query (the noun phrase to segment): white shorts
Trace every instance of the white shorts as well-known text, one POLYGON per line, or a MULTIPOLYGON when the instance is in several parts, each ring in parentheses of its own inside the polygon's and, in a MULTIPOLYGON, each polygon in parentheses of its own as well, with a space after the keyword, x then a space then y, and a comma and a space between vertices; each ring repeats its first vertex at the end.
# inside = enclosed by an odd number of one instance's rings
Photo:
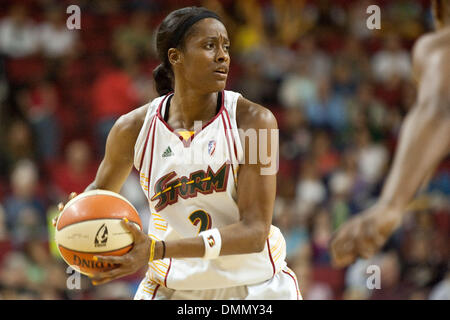
POLYGON ((163 287, 154 282, 150 282, 147 278, 142 279, 134 298, 136 300, 303 300, 300 293, 296 276, 293 271, 286 267, 268 280, 257 284, 247 285, 225 288, 202 290, 175 290, 163 287))

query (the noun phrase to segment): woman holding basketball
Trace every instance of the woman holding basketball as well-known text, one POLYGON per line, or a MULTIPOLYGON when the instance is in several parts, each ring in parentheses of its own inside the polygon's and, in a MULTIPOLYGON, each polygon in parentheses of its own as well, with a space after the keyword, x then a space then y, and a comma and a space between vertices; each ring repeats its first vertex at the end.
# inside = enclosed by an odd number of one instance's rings
POLYGON ((276 159, 273 155, 271 164, 261 160, 255 145, 276 155, 278 141, 271 136, 277 129, 276 120, 270 111, 244 98, 238 93, 225 90, 230 61, 229 50, 230 43, 226 28, 216 14, 204 8, 190 7, 174 11, 167 16, 159 27, 157 38, 157 50, 162 63, 154 71, 155 83, 160 96, 148 104, 121 117, 112 128, 107 141, 105 156, 98 170, 96 179, 86 190, 103 189, 119 192, 133 166, 139 171, 142 189, 148 197, 151 215, 148 232, 144 233, 132 225, 125 223, 135 239, 135 245, 127 255, 114 257, 98 256, 97 260, 120 265, 115 269, 92 276, 93 284, 101 284, 134 273, 148 263, 148 270, 137 291, 134 299, 301 299, 295 275, 285 264, 285 242, 280 230, 271 224, 276 190, 276 172, 266 172, 276 159), (238 133, 238 128, 241 132, 255 132, 257 141, 246 143, 247 139, 238 133), (256 162, 251 153, 257 152, 256 162))

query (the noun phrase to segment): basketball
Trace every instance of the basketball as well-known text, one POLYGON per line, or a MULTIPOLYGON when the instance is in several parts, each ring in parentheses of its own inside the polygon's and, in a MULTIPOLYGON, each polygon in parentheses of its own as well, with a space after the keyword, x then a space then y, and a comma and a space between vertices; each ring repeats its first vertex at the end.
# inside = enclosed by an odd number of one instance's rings
POLYGON ((142 230, 142 224, 138 213, 132 204, 122 196, 114 192, 103 190, 93 190, 82 193, 68 202, 61 213, 56 223, 55 240, 58 249, 65 262, 80 273, 87 275, 97 272, 107 271, 113 269, 114 265, 103 263, 92 258, 97 255, 109 255, 120 256, 130 251, 133 246, 133 236, 127 229, 122 226, 121 219, 126 218, 142 230))

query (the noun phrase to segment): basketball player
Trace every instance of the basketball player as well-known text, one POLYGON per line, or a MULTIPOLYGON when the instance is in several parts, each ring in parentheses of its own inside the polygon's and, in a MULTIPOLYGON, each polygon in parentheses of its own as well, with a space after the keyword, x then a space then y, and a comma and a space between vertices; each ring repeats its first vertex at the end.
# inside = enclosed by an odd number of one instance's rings
POLYGON ((435 26, 437 30, 418 39, 413 49, 412 57, 413 61, 413 72, 418 84, 418 94, 416 103, 406 117, 402 126, 398 146, 393 163, 380 197, 376 204, 363 213, 350 220, 341 227, 333 238, 331 244, 331 252, 334 264, 341 267, 351 264, 358 257, 369 258, 381 247, 400 224, 410 202, 421 185, 426 184, 440 161, 444 159, 450 151, 450 0, 436 0, 432 2, 435 26))
MULTIPOLYGON (((250 164, 250 147, 236 129, 248 130, 277 129, 277 122, 269 110, 246 99, 239 93, 225 90, 230 61, 229 49, 230 43, 226 28, 216 14, 204 8, 190 7, 174 11, 167 16, 159 27, 157 38, 157 48, 161 63, 154 71, 156 87, 161 96, 151 102, 119 118, 110 132, 107 140, 105 156, 99 167, 95 180, 86 190, 101 189, 119 192, 134 165, 139 172, 142 189, 148 198, 151 212, 148 234, 128 223, 124 222, 134 237, 135 245, 128 254, 118 257, 97 256, 98 261, 121 265, 114 270, 93 275, 93 284, 101 284, 136 272, 148 263, 148 270, 137 291, 134 299, 301 299, 295 274, 285 265, 286 245, 280 230, 271 224, 276 190, 276 174, 260 174, 271 165, 258 160, 250 164), (205 161, 196 162, 187 160, 191 154, 200 155, 205 161), (199 120, 203 126, 195 126, 199 120)), ((276 154, 278 145, 257 135, 259 144, 264 143, 271 154, 276 154)))

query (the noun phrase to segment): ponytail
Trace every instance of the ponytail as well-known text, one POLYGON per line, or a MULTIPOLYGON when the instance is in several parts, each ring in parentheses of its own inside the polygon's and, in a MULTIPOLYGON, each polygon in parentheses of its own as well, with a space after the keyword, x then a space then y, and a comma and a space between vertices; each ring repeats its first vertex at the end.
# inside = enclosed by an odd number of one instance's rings
POLYGON ((156 91, 157 91, 159 95, 165 95, 170 92, 173 91, 173 73, 171 69, 166 67, 164 64, 159 64, 153 71, 153 75, 155 82, 156 91))

